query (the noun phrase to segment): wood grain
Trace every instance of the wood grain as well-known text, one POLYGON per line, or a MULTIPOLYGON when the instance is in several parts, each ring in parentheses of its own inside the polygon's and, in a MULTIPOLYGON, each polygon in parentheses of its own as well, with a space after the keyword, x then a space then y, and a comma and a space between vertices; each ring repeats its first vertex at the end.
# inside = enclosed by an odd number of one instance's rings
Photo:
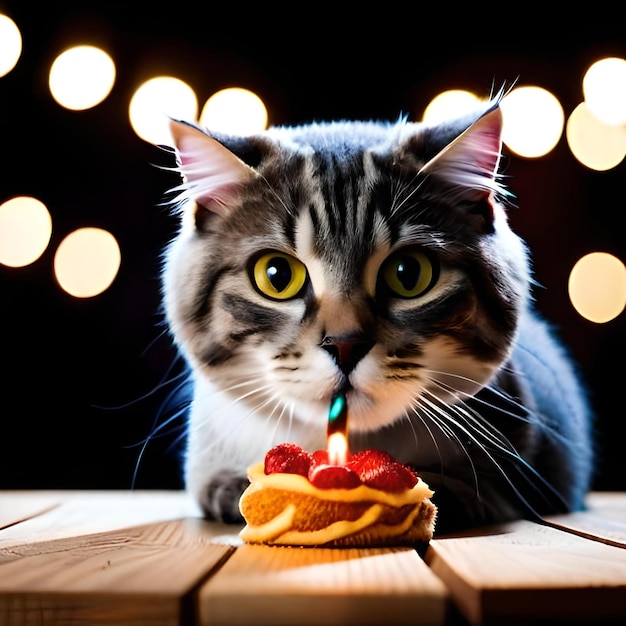
POLYGON ((554 527, 574 533, 584 537, 618 547, 626 548, 626 499, 623 494, 614 492, 598 492, 587 495, 587 510, 577 513, 546 518, 546 523, 554 527))
POLYGON ((413 549, 333 549, 274 547, 258 545, 243 545, 224 565, 217 576, 213 577, 199 590, 199 619, 202 626, 247 625, 339 624, 343 625, 360 624, 444 624, 448 593, 413 549))
POLYGON ((194 617, 193 590, 232 553, 237 537, 232 528, 205 522, 195 516, 132 526, 141 519, 166 519, 189 511, 187 498, 181 494, 144 494, 91 493, 69 495, 54 507, 0 531, 0 624, 14 626, 87 623, 92 624, 164 625, 189 623, 194 617), (103 532, 85 532, 103 528, 110 529, 103 532))
POLYGON ((0 556, 0 623, 15 625, 81 622, 100 624, 179 624, 186 609, 184 601, 195 587, 235 549, 231 545, 211 543, 212 531, 210 525, 199 520, 179 520, 142 526, 124 530, 4 548, 0 556))
POLYGON ((177 491, 36 491, 21 491, 13 492, 0 492, 0 519, 6 520, 5 527, 0 530, 0 548, 17 543, 27 543, 35 538, 39 541, 49 540, 107 531, 144 524, 183 518, 199 518, 200 514, 196 506, 186 493, 177 491))
POLYGON ((241 544, 238 527, 205 522, 187 495, 181 492, 0 492, 0 626, 62 626, 79 624, 145 626, 243 626, 302 624, 434 624, 516 625, 555 620, 559 623, 626 623, 626 493, 591 493, 585 512, 546 519, 544 524, 521 521, 432 540, 424 561, 411 549, 300 549, 241 544))
POLYGON ((460 612, 473 624, 512 624, 529 620, 550 619, 591 620, 616 619, 625 615, 626 579, 626 550, 588 539, 547 526, 522 521, 452 537, 433 540, 426 554, 426 562, 447 586, 460 612))
POLYGON ((56 495, 43 492, 32 492, 17 491, 15 492, 0 492, 0 531, 30 518, 46 512, 58 505, 62 502, 62 498, 56 495))

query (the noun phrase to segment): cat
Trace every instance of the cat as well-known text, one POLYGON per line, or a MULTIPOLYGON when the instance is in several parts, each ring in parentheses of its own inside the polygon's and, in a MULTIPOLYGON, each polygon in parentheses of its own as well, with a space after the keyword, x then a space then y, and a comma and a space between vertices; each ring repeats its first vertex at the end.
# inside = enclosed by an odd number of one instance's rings
POLYGON ((181 226, 163 253, 163 311, 172 338, 188 364, 193 391, 187 425, 183 480, 208 519, 240 524, 239 497, 248 483, 246 467, 263 460, 266 451, 279 442, 295 442, 310 451, 325 448, 329 402, 339 390, 347 392, 350 451, 381 448, 415 469, 434 491, 433 502, 438 505, 437 534, 505 521, 582 509, 594 472, 593 419, 588 394, 577 367, 552 326, 535 311, 532 290, 535 286, 527 244, 508 225, 507 205, 513 195, 502 182, 501 93, 465 115, 435 124, 395 121, 337 121, 273 127, 246 138, 213 133, 190 122, 172 120, 173 151, 182 183, 172 191, 181 226))

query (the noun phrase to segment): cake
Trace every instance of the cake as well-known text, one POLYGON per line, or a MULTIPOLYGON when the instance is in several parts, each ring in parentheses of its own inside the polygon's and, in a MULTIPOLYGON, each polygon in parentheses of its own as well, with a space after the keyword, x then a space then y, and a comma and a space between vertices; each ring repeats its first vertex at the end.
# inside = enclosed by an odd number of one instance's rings
POLYGON ((433 535, 437 509, 430 499, 434 492, 408 467, 398 462, 384 451, 366 450, 350 455, 344 465, 330 463, 326 449, 310 453, 295 444, 283 443, 269 450, 264 461, 247 469, 250 484, 241 496, 240 509, 246 523, 240 534, 244 542, 291 546, 410 546, 429 541, 433 535))

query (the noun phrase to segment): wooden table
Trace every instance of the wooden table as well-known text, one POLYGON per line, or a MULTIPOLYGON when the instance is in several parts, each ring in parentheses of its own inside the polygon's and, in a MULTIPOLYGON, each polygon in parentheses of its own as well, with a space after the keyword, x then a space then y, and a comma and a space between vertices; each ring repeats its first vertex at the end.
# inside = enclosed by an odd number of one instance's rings
POLYGON ((203 521, 184 492, 116 492, 0 491, 0 625, 122 624, 126 626, 198 625, 439 624, 520 624, 547 621, 558 623, 626 623, 626 493, 591 493, 588 512, 547 520, 544 525, 523 521, 432 540, 423 560, 413 549, 308 549, 241 545, 237 528, 203 521))

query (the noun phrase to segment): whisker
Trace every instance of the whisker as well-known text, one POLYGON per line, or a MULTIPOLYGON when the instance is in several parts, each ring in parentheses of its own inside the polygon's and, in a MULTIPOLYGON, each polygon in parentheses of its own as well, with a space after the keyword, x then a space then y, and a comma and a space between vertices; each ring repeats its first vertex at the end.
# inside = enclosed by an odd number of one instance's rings
POLYGON ((264 181, 270 191, 285 210, 287 214, 293 216, 294 212, 286 203, 276 191, 266 178, 266 177, 260 174, 261 179, 264 181))
MULTIPOLYGON (((216 446, 229 439, 234 436, 250 417, 258 412, 269 400, 261 399, 258 405, 238 414, 237 420, 229 423, 230 428, 228 430, 224 429, 219 438, 213 440, 212 445, 216 446)), ((233 406, 240 403, 254 395, 266 393, 272 386, 268 384, 253 387, 250 391, 233 398, 228 404, 222 406, 220 410, 224 411, 233 406)), ((210 415, 206 415, 203 421, 194 423, 193 428, 200 430, 204 429, 206 422, 210 420, 210 415)), ((240 383, 230 386, 230 390, 254 384, 255 383, 248 381, 245 383, 240 383)))
POLYGON ((166 451, 169 452, 175 448, 185 437, 185 425, 182 424, 177 427, 167 430, 163 430, 168 426, 180 418, 186 411, 186 406, 172 415, 165 421, 155 427, 144 440, 135 444, 131 447, 141 445, 137 458, 133 472, 130 489, 135 490, 140 465, 148 445, 152 441, 158 437, 168 436, 177 431, 183 430, 182 434, 180 434, 171 442, 166 451))
POLYGON ((407 181, 404 185, 398 181, 397 189, 394 189, 394 195, 391 207, 391 214, 395 214, 399 212, 421 188, 424 183, 422 180, 418 185, 413 185, 414 181, 418 178, 419 172, 414 174, 411 180, 407 181), (408 190, 409 193, 404 193, 408 190), (398 203, 395 202, 399 199, 398 203))
MULTIPOLYGON (((522 494, 508 474, 494 455, 494 452, 499 453, 510 460, 523 478, 538 494, 547 499, 537 484, 531 480, 531 476, 563 503, 565 502, 561 494, 532 467, 519 453, 509 440, 479 413, 464 403, 457 405, 447 406, 457 419, 453 419, 455 426, 478 447, 519 498, 533 515, 538 515, 536 511, 522 494)), ((432 392, 425 392, 432 395, 436 399, 432 392)))
MULTIPOLYGON (((511 408, 511 410, 499 406, 498 411, 501 415, 514 418, 515 419, 528 424, 533 424, 537 422, 536 418, 532 412, 524 405, 495 385, 487 385, 482 387, 497 398, 506 402, 511 408), (519 413, 513 412, 513 409, 518 409, 519 413)), ((473 402, 482 406, 489 407, 493 406, 488 400, 481 397, 462 390, 457 389, 446 383, 431 376, 431 380, 442 389, 454 396, 461 401, 461 398, 472 399, 473 402)), ((549 423, 543 422, 542 425, 546 433, 563 442, 570 443, 567 437, 560 432, 549 423)), ((456 378, 464 382, 469 382, 474 384, 478 384, 476 381, 468 377, 435 370, 424 370, 430 374, 437 374, 444 375, 448 378, 456 378)))
POLYGON ((478 482, 478 475, 471 455, 452 426, 458 426, 457 422, 451 418, 450 414, 445 410, 450 408, 447 404, 443 407, 438 405, 436 397, 434 402, 427 398, 425 393, 421 398, 422 402, 430 408, 429 415, 436 420, 436 423, 440 424, 440 429, 450 438, 455 440, 466 457, 470 465, 472 473, 475 492, 478 498, 480 493, 478 482), (445 426, 445 429, 441 427, 441 423, 445 426))

